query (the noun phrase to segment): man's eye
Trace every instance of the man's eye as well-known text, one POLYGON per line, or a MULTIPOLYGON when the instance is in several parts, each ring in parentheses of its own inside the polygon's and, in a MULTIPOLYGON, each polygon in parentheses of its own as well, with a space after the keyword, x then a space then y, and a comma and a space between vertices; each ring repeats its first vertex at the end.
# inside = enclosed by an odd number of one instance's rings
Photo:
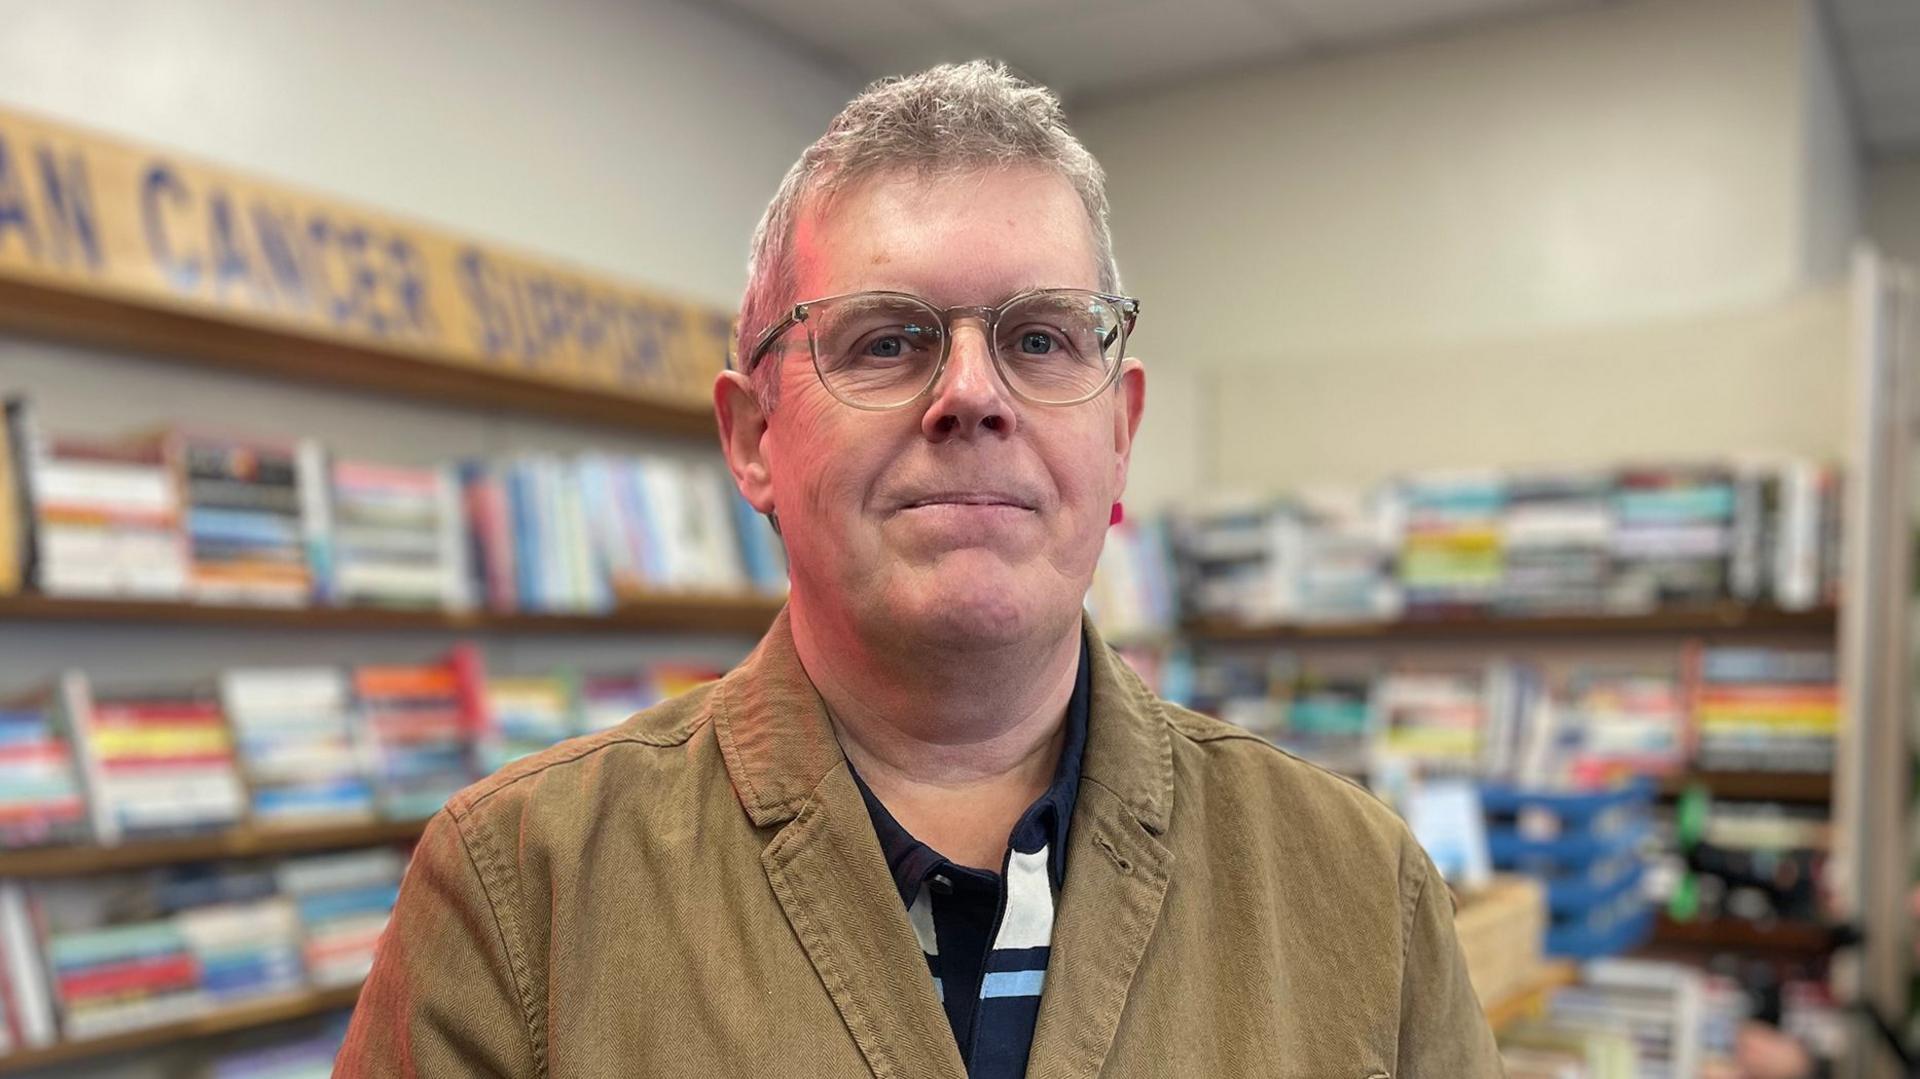
POLYGON ((904 338, 898 335, 886 335, 872 338, 862 351, 863 355, 879 358, 897 358, 907 351, 908 346, 904 338))
POLYGON ((1038 330, 1030 330, 1020 334, 1019 347, 1021 352, 1030 355, 1043 355, 1050 354, 1058 347, 1058 343, 1051 334, 1038 330))

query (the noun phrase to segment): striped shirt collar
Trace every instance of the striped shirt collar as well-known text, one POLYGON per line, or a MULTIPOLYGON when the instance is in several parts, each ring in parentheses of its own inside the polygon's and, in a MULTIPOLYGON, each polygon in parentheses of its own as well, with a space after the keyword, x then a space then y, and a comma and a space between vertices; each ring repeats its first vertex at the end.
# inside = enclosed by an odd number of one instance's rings
MULTIPOLYGON (((1010 847, 1023 853, 1033 853, 1045 846, 1049 853, 1049 874, 1056 890, 1063 884, 1068 831, 1078 793, 1088 729, 1091 694, 1090 648, 1083 632, 1077 676, 1065 715, 1066 735, 1053 783, 1022 815, 1010 834, 1010 847)), ((884 806, 849 762, 848 766, 870 814, 891 873, 904 905, 912 905, 923 883, 940 871, 980 872, 959 867, 907 831, 884 806)))

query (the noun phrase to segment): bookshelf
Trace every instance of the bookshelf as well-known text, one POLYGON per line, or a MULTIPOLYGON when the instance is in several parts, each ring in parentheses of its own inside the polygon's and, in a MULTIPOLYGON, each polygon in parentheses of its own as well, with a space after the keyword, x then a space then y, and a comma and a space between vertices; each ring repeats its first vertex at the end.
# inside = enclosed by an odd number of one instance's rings
POLYGON ((684 594, 666 593, 628 600, 605 614, 556 614, 363 607, 286 607, 206 604, 128 599, 77 599, 25 594, 0 596, 0 622, 61 622, 197 626, 227 628, 344 631, 439 631, 474 634, 689 632, 757 634, 765 631, 785 600, 759 595, 684 594))
POLYGON ((1742 772, 1720 771, 1692 771, 1674 775, 1663 781, 1662 794, 1668 797, 1676 796, 1687 787, 1697 784, 1705 787, 1714 797, 1723 799, 1771 801, 1800 805, 1828 805, 1832 798, 1833 778, 1831 773, 1742 772))
POLYGON ((418 839, 427 823, 423 820, 373 822, 313 827, 268 827, 242 826, 206 835, 175 839, 132 842, 114 846, 76 845, 25 849, 0 853, 0 877, 31 878, 93 874, 187 862, 304 853, 407 842, 418 839))
POLYGON ((1836 945, 1832 934, 1823 926, 1786 922, 1764 924, 1733 918, 1680 922, 1662 916, 1657 920, 1652 945, 1654 949, 1679 949, 1741 952, 1777 957, 1819 957, 1830 953, 1836 945))
POLYGON ((0 1074, 16 1074, 34 1069, 141 1050, 173 1047, 186 1041, 232 1033, 266 1025, 308 1018, 353 1006, 361 989, 357 985, 281 996, 229 1007, 181 1021, 96 1038, 56 1042, 49 1046, 0 1055, 0 1074))
POLYGON ((1204 643, 1420 642, 1460 640, 1713 635, 1823 635, 1835 632, 1838 610, 1828 607, 1797 611, 1729 604, 1637 614, 1536 617, 1486 617, 1451 619, 1416 619, 1382 622, 1345 622, 1248 625, 1216 620, 1195 621, 1186 627, 1187 637, 1204 643))
POLYGON ((588 423, 604 427, 691 439, 715 438, 711 405, 687 396, 610 394, 603 388, 478 367, 436 363, 400 349, 236 322, 225 316, 114 301, 53 288, 0 280, 0 330, 61 342, 90 344, 161 363, 215 368, 263 378, 331 386, 383 396, 588 423))

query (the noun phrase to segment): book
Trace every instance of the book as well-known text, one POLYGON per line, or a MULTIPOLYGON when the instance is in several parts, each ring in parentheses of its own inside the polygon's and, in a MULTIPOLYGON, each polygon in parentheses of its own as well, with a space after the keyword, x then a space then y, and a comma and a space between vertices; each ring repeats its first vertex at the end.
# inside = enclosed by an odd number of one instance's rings
POLYGON ((406 861, 400 850, 381 847, 287 858, 275 870, 279 891, 293 901, 301 929, 302 957, 312 984, 322 987, 358 984, 371 969, 376 944, 388 921, 397 896, 406 861))
POLYGON ((479 720, 482 674, 478 651, 471 645, 461 645, 440 661, 416 665, 376 664, 354 667, 352 677, 362 740, 370 748, 375 795, 380 814, 387 819, 422 819, 437 811, 448 797, 478 777, 471 749, 479 720))
POLYGON ((520 758, 582 732, 576 706, 574 679, 565 671, 541 676, 492 676, 484 678, 483 707, 476 723, 478 732, 476 750, 479 771, 488 774, 520 758))
POLYGON ((74 723, 76 749, 86 784, 96 840, 111 845, 123 838, 200 831, 233 825, 244 816, 246 801, 229 732, 216 695, 209 687, 189 686, 102 691, 80 671, 68 671, 62 678, 63 705, 74 723))
POLYGON ((8 410, 17 474, 24 476, 29 506, 26 523, 32 533, 31 584, 46 594, 100 598, 126 596, 160 599, 184 597, 188 589, 188 556, 182 528, 182 506, 174 459, 164 434, 109 440, 48 436, 38 431, 23 400, 16 400, 8 410))
POLYGON ((90 835, 88 808, 73 747, 73 728, 57 686, 50 686, 0 702, 0 846, 10 848, 85 841, 90 835))
POLYGON ((301 448, 296 442, 240 438, 197 431, 175 430, 172 455, 181 465, 193 598, 203 602, 295 606, 309 602, 315 592, 310 561, 308 527, 302 516, 309 498, 302 488, 301 448))
POLYGON ((375 813, 373 788, 368 776, 369 754, 353 718, 351 694, 345 671, 332 667, 232 668, 219 675, 220 698, 237 743, 242 770, 249 789, 252 821, 265 826, 304 826, 374 820, 375 813))

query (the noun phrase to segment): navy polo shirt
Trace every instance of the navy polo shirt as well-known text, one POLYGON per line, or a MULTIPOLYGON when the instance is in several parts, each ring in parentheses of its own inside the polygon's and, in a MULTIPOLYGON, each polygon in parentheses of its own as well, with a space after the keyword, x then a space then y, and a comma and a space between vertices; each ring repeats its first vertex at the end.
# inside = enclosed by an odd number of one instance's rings
POLYGON ((1009 847, 998 873, 957 865, 905 831, 856 773, 855 777, 894 879, 915 929, 962 1056, 973 1079, 997 1079, 1024 1076, 1049 960, 1055 904, 1063 883, 1068 831, 1077 794, 1087 734, 1090 696, 1089 649, 1083 636, 1078 673, 1066 714, 1066 736, 1053 783, 1023 814, 1011 832, 1009 847))

